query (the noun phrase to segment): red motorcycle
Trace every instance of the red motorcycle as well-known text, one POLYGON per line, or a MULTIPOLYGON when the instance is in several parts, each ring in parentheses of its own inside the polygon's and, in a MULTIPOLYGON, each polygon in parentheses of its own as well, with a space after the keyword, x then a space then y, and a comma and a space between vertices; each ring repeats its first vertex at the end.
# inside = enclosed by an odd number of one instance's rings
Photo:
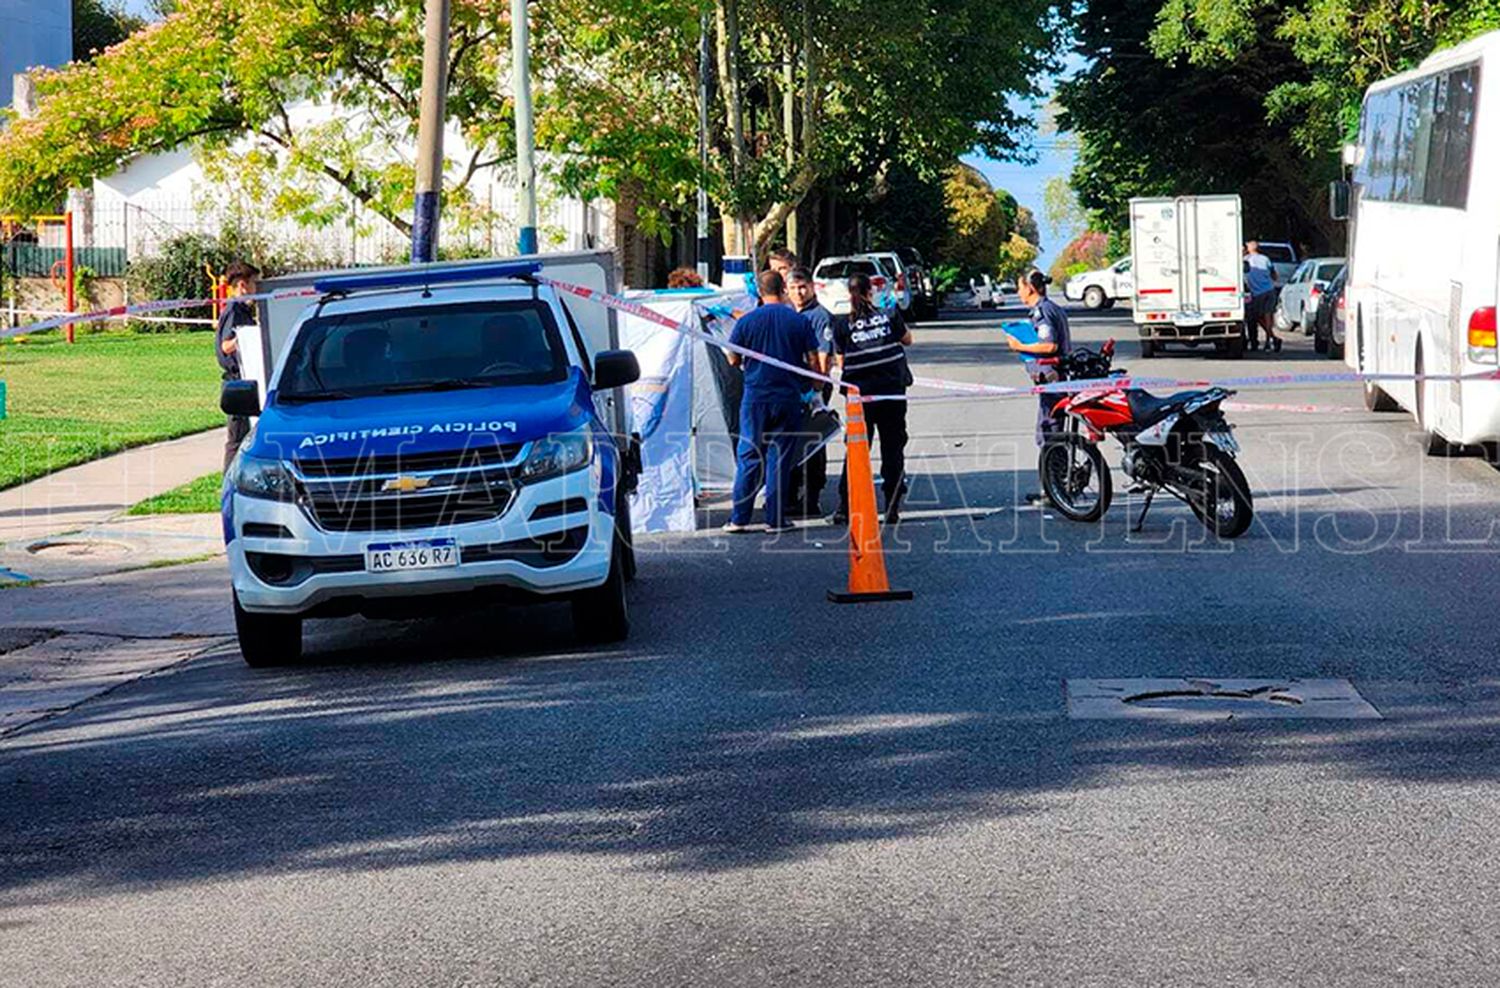
POLYGON ((1248 482, 1234 458, 1240 448, 1219 406, 1235 392, 1216 387, 1157 397, 1137 388, 1111 387, 1107 379, 1126 373, 1111 367, 1115 341, 1109 340, 1098 353, 1084 348, 1044 361, 1055 365, 1064 380, 1099 380, 1099 387, 1065 394, 1052 411, 1056 424, 1039 455, 1040 480, 1046 497, 1067 519, 1095 522, 1108 509, 1112 496, 1111 473, 1097 444, 1111 434, 1124 446, 1122 470, 1135 483, 1129 492, 1145 494, 1145 502, 1133 530, 1140 531, 1155 495, 1164 491, 1184 502, 1208 529, 1223 538, 1234 538, 1247 531, 1254 513, 1248 482))

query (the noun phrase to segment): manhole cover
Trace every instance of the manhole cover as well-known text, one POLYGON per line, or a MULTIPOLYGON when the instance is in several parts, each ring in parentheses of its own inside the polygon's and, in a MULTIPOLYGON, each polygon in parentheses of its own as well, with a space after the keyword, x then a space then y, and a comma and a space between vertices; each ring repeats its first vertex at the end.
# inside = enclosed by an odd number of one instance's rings
POLYGON ((70 540, 38 542, 28 547, 28 551, 32 554, 49 558, 108 559, 129 555, 132 551, 129 545, 119 542, 92 540, 70 540))
POLYGON ((1066 680, 1067 715, 1073 719, 1223 720, 1241 718, 1381 719, 1378 711, 1364 699, 1347 679, 1262 679, 1197 677, 1189 678, 1076 679, 1066 680))

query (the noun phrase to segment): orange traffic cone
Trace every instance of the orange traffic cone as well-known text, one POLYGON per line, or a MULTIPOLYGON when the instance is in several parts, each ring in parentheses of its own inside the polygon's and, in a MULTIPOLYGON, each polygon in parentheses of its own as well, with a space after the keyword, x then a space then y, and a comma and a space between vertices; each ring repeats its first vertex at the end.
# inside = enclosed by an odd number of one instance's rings
POLYGON ((857 392, 850 389, 846 404, 846 464, 849 498, 850 565, 847 592, 828 590, 828 599, 835 603, 854 603, 914 599, 912 590, 891 590, 883 558, 868 438, 861 400, 857 392))

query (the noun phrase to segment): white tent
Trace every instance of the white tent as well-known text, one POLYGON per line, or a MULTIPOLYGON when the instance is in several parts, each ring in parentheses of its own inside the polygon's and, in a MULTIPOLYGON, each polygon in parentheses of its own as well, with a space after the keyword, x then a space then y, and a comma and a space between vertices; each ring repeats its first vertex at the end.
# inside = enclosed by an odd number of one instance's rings
MULTIPOLYGON (((622 315, 619 324, 619 346, 634 351, 641 366, 641 379, 629 389, 632 429, 642 436, 642 477, 632 500, 632 525, 637 532, 693 531, 697 498, 707 494, 722 494, 731 491, 735 467, 734 447, 742 385, 740 373, 728 365, 724 352, 707 341, 632 315, 622 315)), ((727 339, 736 314, 755 305, 742 291, 690 290, 631 293, 630 297, 686 328, 727 339)))

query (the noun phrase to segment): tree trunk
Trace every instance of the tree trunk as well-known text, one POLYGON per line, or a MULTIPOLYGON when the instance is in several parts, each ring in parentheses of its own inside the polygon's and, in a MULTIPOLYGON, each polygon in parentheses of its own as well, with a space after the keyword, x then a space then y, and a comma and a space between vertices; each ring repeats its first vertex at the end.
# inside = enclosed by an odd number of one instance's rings
MULTIPOLYGON (((797 53, 795 43, 789 39, 786 49, 783 67, 782 104, 782 123, 785 161, 789 175, 795 167, 797 155, 796 113, 795 62, 797 53)), ((799 251, 797 212, 795 205, 786 217, 786 247, 795 254, 799 251)))
MULTIPOLYGON (((742 88, 740 71, 741 51, 738 0, 717 0, 716 9, 718 28, 717 47, 720 78, 725 81, 721 91, 725 99, 726 117, 729 123, 731 178, 737 189, 745 176, 746 154, 742 88)), ((723 220, 723 244, 725 256, 747 254, 750 245, 745 234, 747 219, 730 210, 721 211, 723 220)))

